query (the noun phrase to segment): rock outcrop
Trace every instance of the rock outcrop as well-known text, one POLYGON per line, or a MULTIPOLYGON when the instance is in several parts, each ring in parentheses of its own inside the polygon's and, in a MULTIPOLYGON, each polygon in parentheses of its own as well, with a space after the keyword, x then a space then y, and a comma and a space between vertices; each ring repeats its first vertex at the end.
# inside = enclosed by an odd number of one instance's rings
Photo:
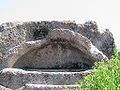
POLYGON ((111 50, 104 50, 105 55, 108 56, 112 53, 112 50, 110 48, 114 47, 113 46, 114 40, 111 33, 107 30, 102 33, 99 32, 98 27, 96 23, 91 21, 87 22, 84 24, 77 24, 73 22, 62 22, 54 21, 48 22, 50 21, 43 21, 39 22, 26 22, 18 23, 14 22, 8 23, 4 23, 0 25, 0 37, 1 45, 0 45, 3 50, 4 51, 10 49, 10 48, 15 46, 18 45, 23 42, 35 40, 42 39, 46 37, 47 37, 49 31, 57 28, 60 29, 60 28, 72 30, 72 31, 77 32, 88 38, 96 47, 102 50, 102 49, 106 47, 111 50))
MULTIPOLYGON (((82 35, 82 37, 88 38, 90 42, 91 40, 92 45, 100 51, 104 54, 109 58, 112 54, 113 53, 114 41, 112 34, 107 30, 102 33, 98 30, 98 26, 97 26, 96 22, 89 21, 84 24, 77 24, 74 22, 66 22, 50 21, 52 22, 46 21, 42 21, 40 22, 31 22, 13 23, 4 23, 0 25, 0 62, 3 63, 4 63, 4 60, 8 54, 11 49, 24 43, 32 41, 32 42, 38 40, 46 39, 48 37, 48 33, 54 29, 54 30, 61 29, 68 29, 76 33, 80 33, 78 34, 80 35, 76 34, 77 36, 82 35)), ((0 67, 5 67, 4 64, 1 64, 0 67)), ((83 47, 85 46, 85 43, 82 47, 78 47, 81 48, 83 51, 83 47)), ((54 37, 54 34, 51 36, 54 37)), ((80 40, 79 43, 81 43, 80 40)), ((11 63, 13 63, 12 61, 11 63)))
POLYGON ((50 31, 47 38, 42 40, 32 41, 21 44, 9 50, 9 51, 5 57, 5 59, 4 61, 6 65, 4 66, 8 67, 13 68, 11 67, 24 68, 60 68, 65 68, 69 69, 76 68, 88 69, 89 68, 93 65, 95 61, 102 60, 107 60, 107 57, 93 45, 89 39, 85 37, 78 33, 71 31, 67 29, 57 29, 50 31))
POLYGON ((77 24, 74 22, 66 22, 50 21, 52 22, 46 21, 43 21, 39 22, 35 22, 9 23, 5 23, 0 25, 0 69, 2 69, 0 72, 0 89, 11 90, 45 90, 63 90, 67 86, 69 90, 76 90, 78 86, 74 84, 77 80, 82 80, 84 76, 93 72, 93 70, 87 70, 89 69, 93 66, 94 62, 102 60, 107 61, 109 57, 110 58, 113 53, 114 44, 114 40, 111 32, 107 29, 101 33, 97 26, 96 22, 89 21, 84 24, 77 24))

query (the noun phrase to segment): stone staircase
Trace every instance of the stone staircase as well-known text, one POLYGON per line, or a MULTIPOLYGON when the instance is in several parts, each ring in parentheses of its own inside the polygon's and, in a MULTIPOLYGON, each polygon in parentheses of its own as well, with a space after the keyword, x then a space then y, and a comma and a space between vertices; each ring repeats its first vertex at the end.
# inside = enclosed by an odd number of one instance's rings
MULTIPOLYGON (((0 79, 0 83, 2 83, 2 85, 9 88, 13 90, 78 90, 78 87, 80 87, 76 84, 78 81, 83 79, 83 75, 84 76, 92 72, 92 70, 82 71, 81 71, 78 69, 70 69, 72 70, 66 69, 40 69, 42 70, 36 69, 29 69, 25 70, 12 68, 7 68, 9 69, 3 69, 0 73, 0 77, 3 77, 1 78, 0 79), (8 77, 9 75, 9 79, 8 77)), ((6 90, 8 90, 7 88, 6 90)))

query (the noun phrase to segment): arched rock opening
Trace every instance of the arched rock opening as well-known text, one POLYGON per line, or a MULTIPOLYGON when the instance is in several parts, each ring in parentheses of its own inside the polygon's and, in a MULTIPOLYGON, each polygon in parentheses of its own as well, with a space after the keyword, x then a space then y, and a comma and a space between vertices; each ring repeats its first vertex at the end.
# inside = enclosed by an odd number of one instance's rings
POLYGON ((57 29, 59 30, 54 30, 50 32, 49 33, 48 38, 42 40, 38 40, 34 41, 26 42, 13 48, 9 53, 6 57, 7 65, 5 66, 10 67, 22 68, 37 69, 54 69, 52 68, 61 69, 72 69, 76 68, 81 69, 87 69, 91 68, 95 61, 102 60, 107 60, 107 57, 101 52, 93 45, 92 44, 90 40, 80 34, 74 32, 69 30, 57 29))
POLYGON ((19 58, 17 60, 14 64, 13 67, 17 68, 30 69, 87 69, 91 68, 91 67, 93 64, 93 62, 87 58, 86 59, 86 54, 83 53, 83 52, 76 48, 70 45, 54 43, 41 47, 38 47, 30 50, 19 58))

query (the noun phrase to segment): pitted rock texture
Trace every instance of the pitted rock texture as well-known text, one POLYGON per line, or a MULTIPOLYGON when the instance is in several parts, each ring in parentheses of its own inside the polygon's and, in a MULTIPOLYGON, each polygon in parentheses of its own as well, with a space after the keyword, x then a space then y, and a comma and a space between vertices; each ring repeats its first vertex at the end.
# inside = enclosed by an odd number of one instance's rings
POLYGON ((60 29, 60 28, 72 30, 72 31, 77 32, 86 37, 91 41, 94 46, 95 46, 101 51, 108 57, 110 57, 112 54, 113 53, 114 41, 112 33, 107 29, 102 33, 100 33, 97 25, 96 22, 92 21, 89 21, 83 24, 77 24, 74 22, 68 22, 50 21, 43 21, 39 22, 16 22, 4 23, 0 25, 0 53, 1 59, 5 53, 11 48, 27 41, 38 40, 45 38, 48 36, 48 32, 52 30, 57 28, 60 29))
MULTIPOLYGON (((79 72, 45 72, 31 71, 27 71, 20 69, 11 68, 7 68, 0 71, 0 85, 4 85, 2 86, 7 87, 13 90, 15 90, 24 86, 26 85, 24 84, 37 84, 52 85, 72 85, 79 80, 81 80, 84 78, 82 77, 89 74, 94 71, 90 70, 79 72)), ((23 88, 22 90, 24 90, 23 88)))
POLYGON ((70 69, 75 68, 84 69, 88 69, 92 67, 95 61, 102 60, 107 60, 107 57, 93 45, 89 39, 85 37, 80 34, 70 30, 66 29, 57 29, 50 31, 47 38, 45 39, 34 41, 27 42, 19 45, 11 49, 10 50, 5 57, 5 59, 4 61, 6 65, 6 67, 26 68, 56 68, 60 69, 63 68, 70 69))
MULTIPOLYGON (((75 39, 78 39, 77 36, 84 37, 90 40, 87 40, 90 45, 91 42, 91 46, 87 46, 91 48, 91 52, 88 48, 86 49, 87 45, 85 42, 87 41, 84 41, 84 43, 78 40, 75 41, 77 42, 82 43, 81 44, 77 46, 72 46, 78 48, 81 50, 80 54, 84 56, 87 52, 87 54, 91 54, 94 58, 91 60, 96 59, 104 59, 100 56, 104 56, 106 55, 108 58, 112 55, 113 51, 114 44, 114 40, 111 32, 108 31, 110 30, 107 30, 102 33, 99 32, 98 27, 96 23, 96 22, 89 21, 84 24, 77 24, 74 22, 67 22, 49 21, 43 21, 39 22, 16 22, 4 23, 0 25, 0 63, 0 68, 6 67, 5 64, 7 64, 6 61, 6 55, 7 57, 10 50, 11 52, 11 49, 16 47, 24 43, 29 42, 33 42, 37 40, 41 40, 49 38, 53 38, 56 36, 53 34, 50 35, 52 36, 47 35, 52 31, 55 30, 62 29, 66 30, 67 29, 73 32, 77 33, 75 39), (98 52, 102 53, 101 55, 99 54, 98 56, 98 52), (81 53, 82 52, 84 53, 84 55, 81 53), (97 52, 97 56, 96 56, 96 52, 97 52), (104 53, 105 55, 103 55, 104 53), (96 58, 94 57, 98 57, 96 58)), ((11 63, 15 63, 16 62, 12 62, 16 58, 21 54, 17 54, 15 57, 14 56, 12 61, 11 59, 11 63)), ((61 36, 58 40, 64 36, 62 34, 61 36)), ((67 35, 69 36, 65 38, 68 38, 68 40, 71 36, 67 35)), ((78 58, 80 57, 76 54, 74 54, 78 58)), ((60 47, 61 44, 56 46, 60 47)), ((26 50, 22 51, 26 53, 23 54, 28 53, 24 51, 26 50)), ((85 55, 88 57, 91 55, 85 55)), ((89 60, 87 60, 87 61, 89 64, 89 60)), ((75 36, 73 35, 72 35, 73 38, 75 36)), ((63 49, 63 45, 62 48, 60 49, 63 49)), ((68 50, 65 51, 68 52, 68 50)), ((20 58, 19 56, 18 60, 20 58)), ((74 52, 76 52, 75 50, 74 52)), ((68 46, 69 48, 69 45, 68 46)), ((70 52, 70 49, 69 50, 70 52)))
MULTIPOLYGON (((68 70, 75 69, 89 69, 93 66, 94 62, 101 60, 107 61, 109 57, 113 54, 114 42, 114 40, 111 32, 107 29, 103 32, 101 33, 98 28, 96 22, 89 21, 84 24, 77 24, 74 22, 68 22, 48 21, 43 21, 39 22, 28 22, 12 23, 14 22, 9 23, 5 23, 0 25, 0 69, 2 69, 0 72, 0 88, 4 89, 5 87, 15 90, 15 89, 24 90, 28 90, 32 88, 36 90, 36 84, 42 84, 46 85, 45 89, 48 85, 48 90, 50 89, 49 84, 53 85, 57 85, 59 86, 54 88, 64 88, 59 85, 70 85, 75 84, 76 81, 79 80, 83 79, 83 76, 89 74, 93 72, 93 70, 88 71, 74 72, 47 72, 29 71, 25 71, 21 69, 70 69, 68 70), (16 68, 22 68, 20 69, 14 69, 16 68), (4 69, 1 68, 6 68, 4 69)), ((41 87, 40 85, 38 89, 42 88, 41 87)))

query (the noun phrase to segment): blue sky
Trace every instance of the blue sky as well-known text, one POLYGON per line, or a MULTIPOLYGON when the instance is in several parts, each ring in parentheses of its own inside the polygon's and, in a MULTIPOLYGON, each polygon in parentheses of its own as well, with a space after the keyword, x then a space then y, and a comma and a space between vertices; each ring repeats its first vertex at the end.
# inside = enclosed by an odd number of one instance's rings
POLYGON ((100 28, 105 29, 105 28, 109 28, 112 33, 113 33, 117 46, 120 46, 120 34, 119 36, 120 30, 120 9, 120 0, 0 0, 0 23, 12 21, 36 21, 45 20, 75 20, 79 23, 84 23, 84 22, 89 20, 93 20, 97 22, 100 28))

